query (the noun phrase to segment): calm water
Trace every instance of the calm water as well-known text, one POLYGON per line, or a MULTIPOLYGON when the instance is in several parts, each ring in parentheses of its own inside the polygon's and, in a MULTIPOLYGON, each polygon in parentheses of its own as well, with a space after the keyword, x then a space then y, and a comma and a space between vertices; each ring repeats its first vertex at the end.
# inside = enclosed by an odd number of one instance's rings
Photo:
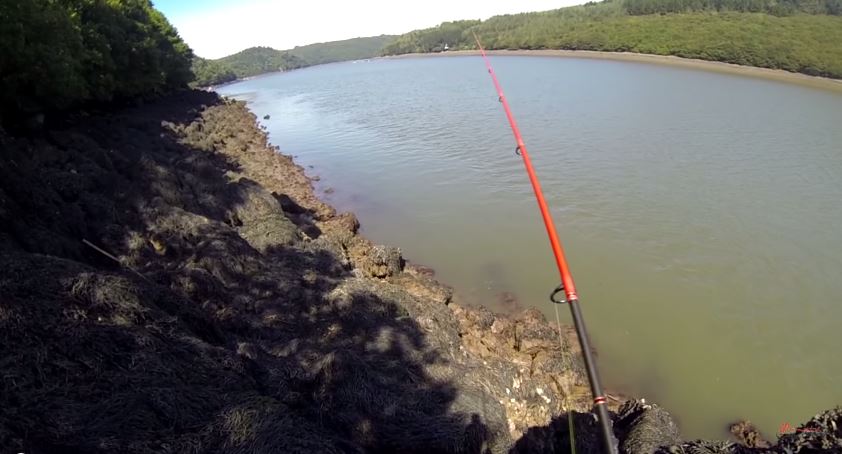
MULTIPOLYGON (((726 422, 747 417, 772 436, 783 422, 795 424, 842 401, 842 328, 842 95, 809 88, 744 77, 627 62, 532 57, 492 57, 496 69, 522 129, 567 250, 607 386, 657 401, 677 416, 686 437, 723 437, 726 422)), ((319 189, 334 188, 328 199, 339 208, 357 212, 366 235, 376 241, 401 246, 407 258, 435 268, 440 279, 455 286, 462 298, 497 308, 501 291, 553 315, 547 296, 558 279, 530 187, 488 75, 479 57, 452 57, 335 64, 264 77, 224 87, 221 92, 247 100, 268 127, 272 141, 322 178, 319 189)))

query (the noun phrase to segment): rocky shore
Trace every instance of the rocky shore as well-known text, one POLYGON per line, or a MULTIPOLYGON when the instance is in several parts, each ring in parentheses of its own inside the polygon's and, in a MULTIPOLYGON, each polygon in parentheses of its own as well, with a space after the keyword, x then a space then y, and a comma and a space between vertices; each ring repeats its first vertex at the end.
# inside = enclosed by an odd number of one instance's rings
MULTIPOLYGON (((77 116, 58 127, 23 138, 0 132, 0 359, 3 363, 0 399, 0 449, 4 452, 49 453, 137 453, 414 452, 481 453, 569 451, 568 415, 572 415, 578 452, 598 451, 585 372, 570 331, 558 332, 534 309, 506 317, 462 304, 424 268, 407 262, 397 248, 375 244, 358 234, 359 223, 352 213, 339 213, 317 198, 303 169, 271 145, 244 104, 199 91, 185 91, 151 104, 101 116, 77 116)), ((842 411, 825 412, 803 426, 817 429, 782 436, 776 445, 757 443, 752 430, 736 430, 747 444, 681 441, 677 428, 663 409, 632 400, 616 410, 616 432, 624 452, 842 452, 842 411)))

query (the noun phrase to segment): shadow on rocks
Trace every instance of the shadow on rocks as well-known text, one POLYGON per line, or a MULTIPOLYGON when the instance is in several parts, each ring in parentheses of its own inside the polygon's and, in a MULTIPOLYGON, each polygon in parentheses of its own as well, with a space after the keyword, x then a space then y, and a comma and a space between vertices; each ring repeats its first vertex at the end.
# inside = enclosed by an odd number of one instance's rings
POLYGON ((227 105, 213 94, 186 92, 168 100, 104 118, 88 118, 39 138, 14 138, 0 133, 0 270, 0 357, 4 368, 0 386, 0 446, 18 453, 141 453, 408 452, 477 453, 500 452, 510 445, 502 406, 482 394, 452 382, 459 373, 412 318, 417 299, 399 290, 385 291, 374 280, 357 277, 341 241, 312 229, 327 216, 304 199, 271 192, 241 173, 243 162, 230 159, 231 154, 267 153, 266 140, 240 106, 211 123, 199 116, 205 107, 227 105), (119 262, 81 243, 84 238, 115 257, 119 262))

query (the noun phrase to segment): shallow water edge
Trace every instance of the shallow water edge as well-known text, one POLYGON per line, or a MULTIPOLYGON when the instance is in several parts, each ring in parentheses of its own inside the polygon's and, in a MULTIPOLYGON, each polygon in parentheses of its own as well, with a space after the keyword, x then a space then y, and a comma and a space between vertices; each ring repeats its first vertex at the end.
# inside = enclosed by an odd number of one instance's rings
MULTIPOLYGON (((730 63, 687 58, 674 56, 623 52, 609 52, 597 51, 544 49, 542 50, 490 50, 485 52, 489 55, 496 56, 522 56, 599 59, 666 65, 675 67, 762 78, 829 90, 842 93, 842 80, 791 72, 783 70, 741 65, 730 63)), ((393 59, 439 57, 478 56, 481 52, 473 50, 439 52, 437 53, 409 54, 382 57, 378 59, 393 59)))

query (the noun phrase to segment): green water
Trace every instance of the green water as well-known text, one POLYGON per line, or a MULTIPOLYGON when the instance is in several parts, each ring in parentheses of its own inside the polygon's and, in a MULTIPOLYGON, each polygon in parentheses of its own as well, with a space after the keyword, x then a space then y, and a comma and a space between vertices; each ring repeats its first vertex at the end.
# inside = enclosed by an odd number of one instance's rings
MULTIPOLYGON (((842 95, 760 79, 627 62, 532 57, 493 57, 493 61, 526 140, 567 251, 607 386, 660 403, 676 416, 686 437, 723 437, 727 422, 748 417, 771 437, 783 422, 797 423, 842 401, 842 364, 838 353, 842 332, 842 95)), ((272 115, 266 123, 273 142, 321 177, 319 189, 333 188, 330 203, 358 214, 365 234, 377 242, 399 245, 408 259, 430 266, 466 300, 499 308, 500 293, 512 292, 524 306, 535 306, 552 315, 547 297, 558 278, 526 175, 485 69, 479 57, 453 57, 334 64, 260 78, 224 87, 221 92, 248 100, 257 115, 272 115)))

